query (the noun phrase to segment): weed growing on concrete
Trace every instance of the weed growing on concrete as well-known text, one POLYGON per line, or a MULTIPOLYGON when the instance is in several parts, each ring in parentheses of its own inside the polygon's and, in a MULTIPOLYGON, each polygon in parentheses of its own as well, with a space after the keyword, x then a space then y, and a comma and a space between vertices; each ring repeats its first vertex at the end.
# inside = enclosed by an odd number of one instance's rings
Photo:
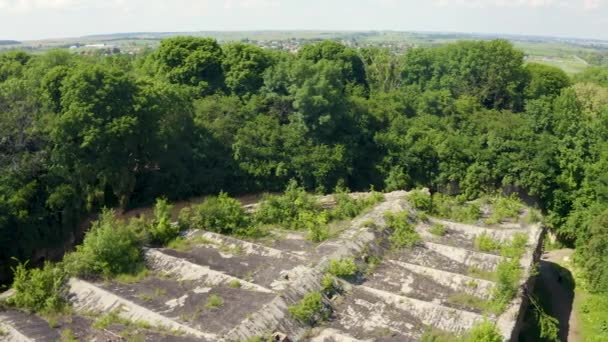
POLYGON ((329 265, 326 271, 335 276, 344 278, 354 276, 358 272, 358 268, 355 262, 354 258, 347 258, 339 260, 331 260, 329 265))
POLYGON ((485 232, 476 237, 474 244, 476 249, 483 252, 496 252, 500 250, 501 246, 500 242, 494 239, 488 234, 485 232))
POLYGON ((27 269, 27 262, 18 265, 13 269, 14 275, 13 289, 15 290, 15 295, 7 299, 7 303, 18 307, 30 312, 39 312, 45 314, 49 314, 61 312, 67 308, 67 282, 68 276, 62 267, 48 263, 45 263, 44 267, 39 269, 27 269))
POLYGON ((506 197, 498 196, 489 200, 492 204, 492 211, 490 216, 485 221, 486 224, 497 224, 502 222, 508 219, 517 219, 521 210, 522 210, 523 206, 521 202, 514 193, 512 196, 506 197))
POLYGON ((409 222, 409 217, 407 212, 394 213, 388 212, 385 214, 385 218, 388 228, 392 230, 392 234, 389 238, 392 244, 393 248, 411 248, 420 242, 421 238, 415 230, 413 225, 409 222))
POLYGON ((430 227, 428 231, 432 234, 436 236, 444 236, 447 234, 447 230, 445 226, 441 224, 437 223, 435 223, 430 227))
POLYGON ((215 294, 213 294, 209 296, 205 305, 206 308, 211 309, 215 309, 220 307, 223 306, 224 302, 224 300, 219 296, 215 294))
POLYGON ((298 304, 287 307, 290 315, 299 321, 306 324, 313 325, 318 321, 325 321, 328 317, 328 311, 327 313, 323 302, 321 292, 310 292, 304 296, 304 297, 298 304))

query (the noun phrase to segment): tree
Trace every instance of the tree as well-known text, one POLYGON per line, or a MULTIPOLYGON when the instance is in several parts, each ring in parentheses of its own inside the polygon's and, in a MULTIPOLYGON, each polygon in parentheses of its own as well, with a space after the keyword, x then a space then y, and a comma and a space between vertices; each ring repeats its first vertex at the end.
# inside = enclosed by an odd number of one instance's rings
POLYGON ((544 96, 558 96, 563 88, 567 88, 570 84, 570 80, 567 74, 559 68, 536 63, 530 63, 525 66, 525 70, 528 74, 529 80, 525 90, 525 96, 530 99, 535 99, 544 96))
POLYGON ((233 94, 240 96, 255 94, 263 86, 263 76, 265 71, 273 62, 270 56, 262 49, 251 44, 239 43, 232 43, 224 46, 223 49, 225 57, 223 60, 226 86, 233 94))
POLYGON ((210 38, 184 37, 176 37, 161 41, 161 45, 152 57, 157 63, 159 72, 167 77, 170 82, 190 86, 194 88, 198 96, 212 94, 224 88, 224 75, 222 70, 223 54, 222 50, 217 42, 210 38))

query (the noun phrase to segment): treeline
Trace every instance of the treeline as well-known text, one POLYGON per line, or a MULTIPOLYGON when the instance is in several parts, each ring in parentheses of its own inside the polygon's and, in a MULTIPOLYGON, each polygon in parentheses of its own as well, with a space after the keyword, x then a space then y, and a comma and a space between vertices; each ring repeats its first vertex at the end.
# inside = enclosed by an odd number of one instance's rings
POLYGON ((608 290, 608 70, 597 68, 572 80, 559 69, 537 64, 524 64, 524 54, 505 41, 461 42, 436 48, 414 49, 399 57, 381 48, 354 50, 330 41, 305 46, 296 54, 266 50, 240 42, 221 46, 212 39, 180 37, 164 40, 158 49, 138 56, 119 55, 103 57, 73 55, 64 51, 52 51, 38 56, 14 51, 0 55, 0 265, 6 280, 13 257, 23 261, 32 257, 34 252, 57 246, 70 238, 85 216, 106 207, 130 207, 153 202, 156 197, 175 199, 221 192, 240 193, 283 190, 292 178, 310 191, 329 192, 338 185, 356 189, 407 189, 420 186, 470 199, 504 188, 534 197, 549 216, 549 224, 565 241, 578 245, 579 260, 595 292, 608 290))

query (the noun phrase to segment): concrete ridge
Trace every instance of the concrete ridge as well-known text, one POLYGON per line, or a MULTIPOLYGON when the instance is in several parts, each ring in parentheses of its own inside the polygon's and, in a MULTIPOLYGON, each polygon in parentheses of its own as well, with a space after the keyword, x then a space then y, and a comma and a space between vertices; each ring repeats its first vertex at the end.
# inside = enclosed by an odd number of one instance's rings
POLYGON ((72 303, 77 310, 88 312, 101 312, 108 313, 114 310, 121 310, 118 314, 123 318, 135 321, 144 321, 150 324, 163 326, 163 327, 180 331, 200 338, 204 338, 212 341, 217 340, 217 335, 201 331, 182 324, 160 314, 125 299, 84 280, 74 278, 69 279, 69 292, 72 297, 72 303))
POLYGON ((452 246, 426 241, 423 244, 426 249, 436 252, 450 259, 468 266, 474 266, 486 270, 493 270, 496 266, 503 258, 498 255, 471 250, 459 247, 452 246))
POLYGON ((243 289, 266 293, 274 293, 274 291, 264 287, 224 273, 212 269, 208 266, 199 265, 185 260, 168 255, 156 249, 146 249, 145 254, 146 262, 152 270, 163 272, 176 276, 181 280, 198 280, 214 286, 221 285, 226 285, 234 281, 238 281, 243 289))
POLYGON ((281 250, 232 237, 211 232, 199 230, 192 230, 187 232, 184 236, 189 239, 198 236, 203 237, 215 243, 227 245, 229 247, 241 247, 244 253, 250 255, 255 255, 280 259, 284 257, 291 257, 301 261, 307 260, 306 258, 300 255, 281 250))
POLYGON ((368 339, 364 340, 357 339, 352 337, 346 333, 336 329, 328 328, 324 328, 316 337, 312 338, 310 342, 371 342, 373 341, 368 339))
POLYGON ((1 313, 0 315, 0 330, 3 334, 0 334, 0 341, 15 342, 35 342, 35 340, 31 339, 23 334, 10 323, 1 313))
POLYGON ((438 223, 443 225, 452 230, 457 231, 465 235, 469 238, 473 239, 477 236, 484 233, 489 235, 493 238, 504 242, 510 240, 516 233, 528 233, 527 229, 522 227, 514 228, 494 227, 484 227, 476 225, 466 224, 435 218, 430 218, 429 220, 431 224, 438 223))
POLYGON ((476 296, 487 299, 491 296, 491 292, 496 283, 490 281, 471 277, 466 275, 439 270, 427 267, 390 259, 388 259, 389 263, 426 277, 430 278, 435 282, 441 285, 446 286, 454 290, 464 292, 476 296))
POLYGON ((387 303, 416 317, 424 324, 445 331, 462 333, 470 329, 474 324, 484 320, 483 316, 478 314, 441 305, 404 296, 362 285, 357 285, 356 287, 382 300, 387 303))

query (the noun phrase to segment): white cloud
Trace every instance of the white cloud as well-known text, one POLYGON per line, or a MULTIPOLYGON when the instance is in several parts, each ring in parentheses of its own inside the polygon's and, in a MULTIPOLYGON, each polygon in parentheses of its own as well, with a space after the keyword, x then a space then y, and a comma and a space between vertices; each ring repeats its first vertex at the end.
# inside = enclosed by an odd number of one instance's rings
POLYGON ((555 7, 583 9, 594 9, 599 7, 604 4, 607 0, 563 0, 559 1, 553 0, 434 0, 435 4, 440 7, 457 6, 475 8, 500 7, 527 7, 532 8, 551 7, 555 7))

